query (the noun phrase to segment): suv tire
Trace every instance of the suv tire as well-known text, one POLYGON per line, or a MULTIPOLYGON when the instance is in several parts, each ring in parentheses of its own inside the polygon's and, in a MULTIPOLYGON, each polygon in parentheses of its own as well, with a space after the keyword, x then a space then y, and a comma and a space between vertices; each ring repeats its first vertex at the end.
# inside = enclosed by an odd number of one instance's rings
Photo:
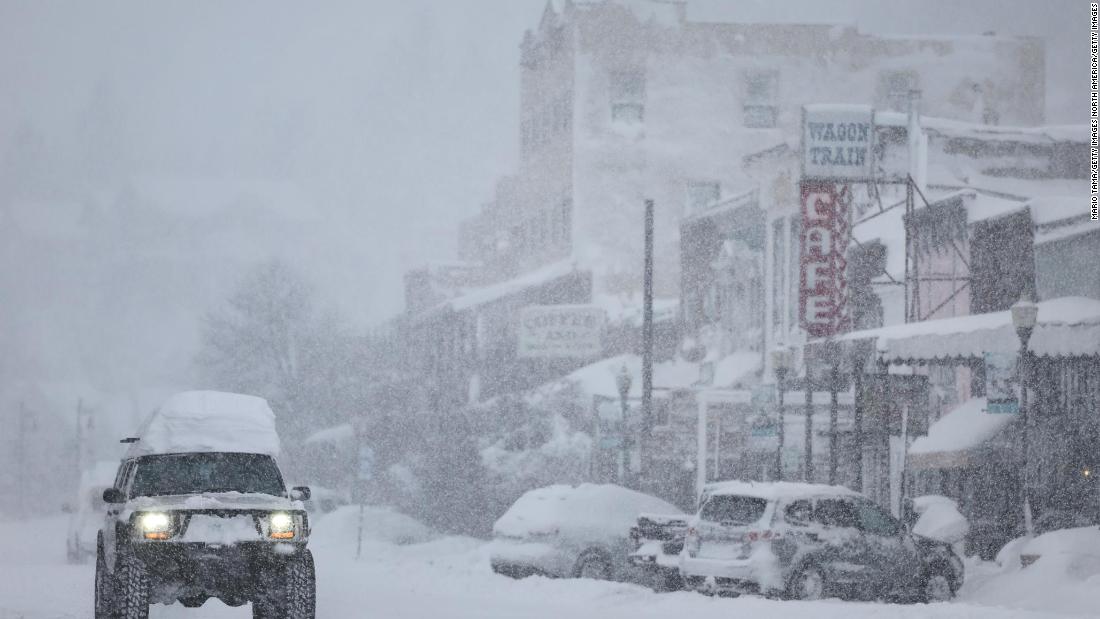
POLYGON ((286 589, 266 599, 253 601, 252 610, 254 619, 315 619, 316 595, 316 582, 314 561, 310 550, 306 549, 297 557, 289 561, 285 568, 283 580, 286 589))
POLYGON ((933 565, 921 579, 921 589, 919 598, 923 603, 948 602, 954 597, 955 593, 950 571, 945 565, 933 565))
POLYGON ((787 592, 788 598, 799 600, 818 600, 823 598, 826 586, 826 579, 824 570, 816 564, 811 563, 801 567, 791 578, 787 592))
POLYGON ((114 619, 115 584, 112 577, 108 573, 101 543, 97 545, 95 572, 95 602, 94 615, 95 619, 114 619))
POLYGON ((129 550, 120 552, 118 559, 119 563, 117 572, 116 589, 116 605, 118 619, 147 619, 149 614, 149 580, 145 565, 129 550))
POLYGON ((611 580, 612 573, 612 568, 608 559, 600 552, 596 550, 591 550, 584 553, 578 560, 574 569, 574 578, 585 578, 599 580, 611 580))

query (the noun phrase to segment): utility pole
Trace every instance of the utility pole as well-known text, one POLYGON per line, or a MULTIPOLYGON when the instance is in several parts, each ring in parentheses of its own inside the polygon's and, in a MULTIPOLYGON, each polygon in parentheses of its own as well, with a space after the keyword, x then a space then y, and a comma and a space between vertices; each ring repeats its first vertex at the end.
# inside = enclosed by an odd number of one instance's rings
POLYGON ((25 517, 27 513, 26 505, 27 495, 27 478, 29 473, 27 459, 27 435, 31 425, 28 412, 23 400, 19 401, 19 410, 18 431, 16 447, 16 462, 17 477, 16 481, 17 497, 20 515, 25 517))
POLYGON ((813 385, 811 373, 811 364, 808 354, 806 359, 805 394, 805 451, 804 474, 806 483, 813 483, 814 474, 813 451, 812 438, 813 440, 813 385))
POLYGON ((643 335, 642 378, 642 411, 643 429, 639 449, 639 461, 642 466, 639 477, 645 481, 644 458, 643 450, 647 447, 653 421, 652 408, 653 348, 654 344, 653 321, 654 213, 654 201, 648 198, 645 202, 644 246, 643 335))
POLYGON ((830 416, 829 420, 830 426, 829 484, 833 485, 837 485, 838 453, 838 393, 839 373, 836 360, 834 360, 830 373, 830 416))

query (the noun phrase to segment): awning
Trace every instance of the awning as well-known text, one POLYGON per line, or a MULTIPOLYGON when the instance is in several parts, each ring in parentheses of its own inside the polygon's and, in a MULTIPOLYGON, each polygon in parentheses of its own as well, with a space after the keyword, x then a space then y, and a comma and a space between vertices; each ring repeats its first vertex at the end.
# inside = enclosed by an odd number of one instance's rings
MULTIPOLYGON (((1011 311, 1006 311, 896 325, 848 333, 836 339, 842 342, 872 341, 881 359, 889 363, 919 363, 937 360, 981 358, 984 353, 1015 353, 1021 345, 1011 321, 1011 311)), ((1040 356, 1085 356, 1100 355, 1100 301, 1081 297, 1065 297, 1039 302, 1038 321, 1029 343, 1030 351, 1040 356)))
POLYGON ((930 426, 928 434, 916 439, 909 449, 908 466, 914 470, 930 469, 961 468, 968 466, 976 455, 991 447, 988 443, 998 436, 1017 416, 1013 414, 986 413, 987 398, 973 398, 964 402, 944 415, 930 426))

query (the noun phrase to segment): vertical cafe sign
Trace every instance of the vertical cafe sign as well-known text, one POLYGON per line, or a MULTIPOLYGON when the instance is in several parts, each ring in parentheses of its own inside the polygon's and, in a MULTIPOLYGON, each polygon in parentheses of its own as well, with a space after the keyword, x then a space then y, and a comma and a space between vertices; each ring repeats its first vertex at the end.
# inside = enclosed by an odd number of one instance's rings
POLYGON ((846 252, 850 237, 852 196, 849 182, 870 182, 873 178, 874 115, 871 106, 853 105, 808 105, 803 108, 801 203, 802 225, 800 263, 800 319, 803 327, 813 338, 827 337, 846 330, 848 326, 846 271, 846 252))
POLYGON ((800 315, 802 327, 814 338, 828 337, 845 331, 848 325, 846 271, 847 264, 845 254, 849 238, 851 192, 846 184, 826 181, 802 181, 802 225, 800 267, 800 315))

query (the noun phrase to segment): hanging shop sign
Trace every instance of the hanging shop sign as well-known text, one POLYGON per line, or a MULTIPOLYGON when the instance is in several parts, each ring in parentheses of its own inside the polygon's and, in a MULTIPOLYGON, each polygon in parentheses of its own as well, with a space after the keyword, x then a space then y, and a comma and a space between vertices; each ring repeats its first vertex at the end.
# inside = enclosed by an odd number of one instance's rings
POLYGON ((807 179, 857 181, 870 181, 873 177, 874 112, 872 106, 858 105, 815 104, 803 106, 802 159, 802 178, 807 179))
POLYGON ((521 309, 519 316, 518 341, 518 356, 528 358, 597 358, 603 353, 602 338, 607 313, 599 307, 578 305, 548 305, 544 306, 531 306, 521 309))
POLYGON ((1015 414, 1019 412, 1019 402, 1016 394, 1017 378, 1017 355, 1013 354, 985 352, 983 356, 985 367, 987 405, 986 412, 992 414, 1015 414))
POLYGON ((846 184, 827 181, 804 181, 801 186, 802 214, 802 230, 800 242, 800 321, 803 328, 814 338, 828 337, 846 331, 848 326, 846 267, 846 249, 850 238, 852 193, 846 184))

